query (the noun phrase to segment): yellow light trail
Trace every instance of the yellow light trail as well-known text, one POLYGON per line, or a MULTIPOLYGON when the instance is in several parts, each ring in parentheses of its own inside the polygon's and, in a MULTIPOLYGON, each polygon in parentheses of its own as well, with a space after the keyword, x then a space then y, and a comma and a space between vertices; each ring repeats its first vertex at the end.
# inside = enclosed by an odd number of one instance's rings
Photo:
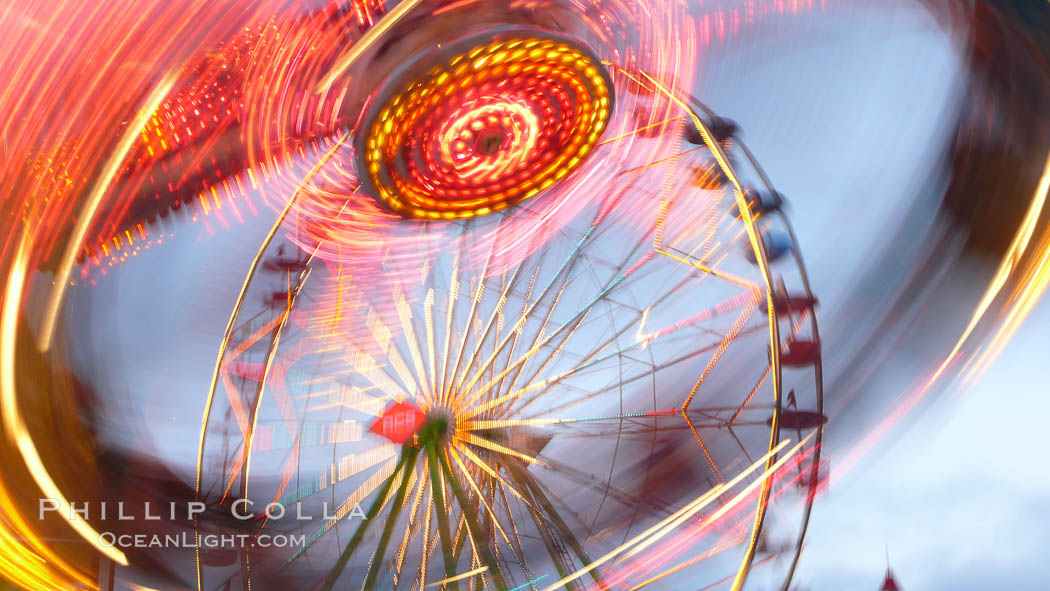
POLYGON ((760 293, 758 285, 741 277, 722 271, 713 268, 698 261, 694 262, 682 257, 673 254, 663 249, 657 249, 655 252, 693 267, 701 271, 757 293, 760 293))
MULTIPOLYGON (((641 72, 657 89, 687 112, 727 178, 733 185, 735 199, 750 243, 765 283, 770 342, 769 351, 772 370, 772 383, 776 408, 770 427, 770 449, 774 447, 779 438, 779 412, 781 401, 780 343, 779 328, 774 305, 772 280, 762 241, 756 228, 755 219, 751 211, 739 179, 732 167, 722 147, 715 139, 708 128, 685 102, 673 92, 666 88, 646 72, 641 72)), ((770 490, 768 481, 762 488, 748 549, 730 591, 740 591, 746 579, 756 548, 770 490)), ((771 456, 768 463, 774 461, 771 456)))
MULTIPOLYGON (((523 365, 552 341, 567 327, 571 324, 578 328, 590 313, 589 309, 578 317, 560 326, 548 335, 544 335, 545 328, 568 282, 565 282, 561 290, 549 308, 548 313, 536 333, 533 346, 520 358, 514 362, 506 364, 505 368, 487 383, 475 391, 463 404, 468 405, 473 405, 491 390, 502 383, 506 376, 516 369, 523 365)), ((510 336, 508 335, 481 368, 477 371, 475 375, 461 390, 470 391, 473 387, 484 375, 508 341, 510 336)), ((515 334, 524 324, 527 317, 541 300, 537 299, 536 303, 527 311, 523 313, 521 318, 511 335, 515 334)), ((566 341, 563 340, 552 354, 552 358, 560 352, 566 341)))
POLYGON ((452 577, 450 577, 426 585, 427 588, 439 586, 443 586, 449 583, 454 582, 474 576, 486 572, 488 569, 487 565, 452 577))
MULTIPOLYGON (((1050 188, 1050 155, 1048 155, 1044 170, 1022 223, 1001 263, 991 284, 974 313, 970 323, 947 358, 951 359, 958 352, 1005 285, 1009 277, 1020 263, 1024 252, 1028 247, 1044 209, 1050 188)), ((1024 285, 1017 290, 1016 297, 1017 304, 1012 308, 983 353, 972 362, 972 367, 965 378, 970 380, 987 368, 1000 353, 1045 291, 1050 280, 1050 246, 1044 236, 1041 246, 1044 251, 1024 285)))
POLYGON ((645 587, 659 580, 671 575, 697 563, 712 557, 725 551, 733 547, 742 542, 746 539, 746 535, 741 535, 715 547, 647 579, 646 580, 632 587, 627 591, 636 591, 645 587))
MULTIPOLYGON (((453 402, 447 398, 455 396, 458 391, 469 389, 470 385, 464 387, 462 380, 457 381, 457 376, 460 371, 463 358, 471 332, 470 320, 468 320, 463 327, 463 334, 453 366, 451 381, 451 386, 446 393, 446 402, 453 402)), ((466 319, 472 319, 476 318, 476 313, 485 291, 485 282, 483 278, 487 275, 491 262, 493 251, 489 249, 482 270, 481 277, 471 299, 471 304, 466 319)))
POLYGON ((517 458, 522 460, 529 464, 538 464, 546 467, 545 463, 537 459, 509 448, 468 432, 463 435, 463 439, 470 444, 488 449, 492 451, 517 458))
POLYGON ((455 309, 455 305, 458 299, 460 283, 459 278, 459 272, 461 252, 461 247, 456 252, 449 281, 448 300, 445 325, 445 335, 444 352, 442 364, 442 371, 440 383, 439 402, 443 402, 445 397, 448 375, 448 370, 452 339, 452 322, 455 309))
POLYGON ((972 362, 972 367, 965 377, 966 380, 971 380, 984 371, 1001 354, 1002 350, 1011 339, 1044 293, 1050 280, 1050 246, 1044 251, 1028 284, 1018 290, 1020 294, 1017 298, 1017 303, 1012 308, 981 356, 972 362))
MULTIPOLYGON (((476 391, 462 403, 466 406, 473 405, 492 388, 501 384, 506 376, 517 368, 521 366, 557 336, 569 323, 564 324, 544 338, 547 325, 569 282, 564 282, 549 305, 546 316, 537 329, 530 348, 523 356, 513 363, 506 363, 505 368, 485 385, 476 391)), ((475 384, 479 382, 507 345, 513 339, 516 344, 518 336, 536 308, 547 295, 549 289, 554 285, 552 280, 531 305, 524 306, 513 328, 504 337, 477 371, 472 379, 460 388, 461 392, 471 391, 475 384)), ((584 318, 579 318, 577 326, 582 322, 584 318)))
POLYGON ((84 201, 83 210, 78 214, 76 223, 66 245, 43 316, 39 344, 41 351, 48 351, 51 346, 59 312, 77 256, 104 198, 108 192, 113 181, 120 171, 129 153, 139 139, 139 135, 164 100, 169 95, 177 79, 181 68, 172 68, 161 79, 135 117, 130 123, 84 201))
POLYGON ((395 289, 396 310, 402 326, 404 338, 408 345, 410 358, 415 369, 415 375, 419 382, 420 392, 431 392, 428 375, 424 368, 422 350, 414 328, 413 316, 402 286, 399 282, 395 289))
POLYGON ((424 521, 421 539, 421 545, 422 549, 419 573, 420 591, 424 590, 425 580, 425 575, 430 554, 436 549, 436 537, 431 545, 430 537, 431 523, 433 514, 434 496, 432 485, 427 488, 427 500, 425 506, 424 521))
POLYGON ((707 461, 718 477, 722 479, 722 474, 715 461, 688 414, 688 408, 699 388, 703 384, 730 344, 736 337, 750 318, 752 314, 758 306, 759 298, 756 297, 747 304, 724 337, 691 390, 681 408, 682 416, 688 424, 690 430, 700 445, 707 461))
MULTIPOLYGON (((432 287, 428 289, 424 302, 424 321, 426 333, 426 338, 429 373, 431 382, 437 389, 437 377, 435 351, 436 344, 435 342, 433 309, 435 304, 435 292, 432 287)), ((435 392, 428 392, 428 398, 433 400, 435 392)))
MULTIPOLYGON (((84 520, 73 518, 68 501, 49 474, 29 433, 18 405, 15 380, 17 323, 28 268, 29 252, 29 226, 23 228, 21 241, 14 257, 3 302, 3 309, 0 315, 0 405, 2 409, 4 428, 7 436, 20 452, 28 470, 45 497, 57 500, 60 513, 74 531, 106 557, 122 565, 128 564, 125 555, 118 549, 100 544, 99 533, 84 520)), ((64 283, 60 283, 55 289, 64 290, 64 283)))
MULTIPOLYGON (((396 556, 393 580, 395 586, 398 585, 401 571, 413 531, 416 527, 417 516, 420 505, 427 487, 428 478, 420 478, 418 481, 418 488, 408 515, 408 522, 406 525, 404 534, 396 556)), ((423 456, 421 474, 428 474, 428 464, 429 458, 423 456)))
POLYGON ((464 412, 463 419, 470 419, 486 411, 530 392, 544 388, 550 383, 554 383, 560 378, 565 376, 568 372, 562 376, 557 376, 554 378, 538 380, 523 388, 508 393, 502 396, 497 397, 479 405, 472 406, 469 410, 464 412))
MULTIPOLYGON (((550 364, 554 362, 563 351, 566 346, 591 313, 591 308, 584 313, 574 322, 574 325, 565 336, 561 338, 561 342, 548 353, 546 359, 536 367, 532 374, 527 380, 531 382, 535 380, 550 364)), ((515 376, 509 385, 509 388, 513 388, 522 374, 524 366, 520 365, 515 376)), ((549 314, 537 335, 541 334, 545 329, 546 324, 550 316, 549 314)), ((534 397, 518 410, 522 410, 537 399, 534 397)), ((509 405, 504 401, 500 410, 505 412, 509 405)), ((496 387, 495 394, 502 390, 502 385, 500 382, 496 387)), ((609 344, 607 344, 597 351, 593 352, 594 357, 609 344)), ((578 366, 568 373, 573 373, 580 370, 580 366, 578 366)), ((555 334, 560 333, 563 327, 560 327, 555 334)))
MULTIPOLYGON (((1020 264, 1034 234, 1039 219, 1043 213, 1050 188, 1050 155, 1048 155, 1044 170, 1025 216, 990 284, 975 309, 968 325, 951 350, 932 373, 915 391, 909 394, 902 405, 880 421, 856 447, 856 451, 845 459, 846 466, 852 466, 870 449, 876 439, 898 421, 900 416, 914 408, 960 358, 963 349, 1020 264)), ((973 380, 992 362, 1016 331, 1050 283, 1050 246, 1044 237, 1041 256, 1032 271, 1016 291, 1017 296, 1004 321, 998 328, 988 347, 977 356, 966 361, 966 365, 969 369, 964 380, 973 380)))
MULTIPOLYGON (((811 433, 800 441, 782 457, 777 460, 771 467, 766 469, 764 473, 760 478, 749 484, 727 503, 723 505, 712 514, 704 518, 705 523, 713 522, 726 513, 758 487, 771 480, 771 476, 803 447, 809 440, 813 438, 815 433, 811 433)), ((621 560, 635 555, 672 531, 685 522, 688 516, 682 516, 662 528, 649 539, 634 547, 621 557, 621 560)), ((725 491, 730 490, 744 479, 744 475, 738 475, 728 482, 721 490, 725 491)), ((779 450, 788 444, 790 440, 784 440, 778 446, 779 450)), ((709 499, 704 505, 710 504, 715 499, 709 499)))
POLYGON ((281 335, 289 317, 294 300, 304 285, 310 274, 310 269, 306 268, 300 275, 297 287, 294 292, 290 290, 288 294, 287 306, 279 316, 281 320, 276 327, 263 368, 259 383, 259 388, 252 414, 252 423, 244 441, 244 476, 242 488, 243 498, 248 498, 248 479, 251 463, 251 454, 254 438, 257 428, 258 417, 267 380, 280 343, 281 335))
MULTIPOLYGON (((510 292, 516 282, 513 279, 505 284, 495 305, 485 324, 485 328, 481 337, 477 339, 479 343, 473 349, 469 358, 463 368, 463 377, 456 386, 456 389, 462 391, 464 382, 470 370, 474 365, 477 360, 483 345, 486 341, 492 329, 502 317, 504 307, 508 301, 510 292)), ((479 304, 483 293, 483 288, 485 284, 483 279, 479 284, 479 288, 475 298, 479 304)), ((520 266, 515 270, 513 278, 516 279, 520 266)), ((489 262, 487 258, 486 265, 486 273, 489 262)))
MULTIPOLYGON (((224 358, 233 334, 234 325, 244 301, 248 288, 265 252, 302 191, 297 189, 287 202, 265 238, 256 254, 243 282, 233 310, 228 321, 216 360, 202 418, 202 424, 198 444, 198 452, 195 481, 195 496, 198 501, 200 495, 206 430, 224 358)), ((300 185, 306 185, 344 144, 349 135, 348 132, 343 134, 303 178, 300 185)), ((196 580, 198 591, 202 591, 202 574, 199 543, 195 548, 196 580)), ((194 525, 196 530, 199 521, 195 518, 194 525)))
MULTIPOLYGON (((16 405, 14 366, 16 327, 19 306, 27 269, 29 232, 25 231, 13 261, 0 316, 0 405, 6 434, 24 455, 30 471, 42 471, 43 485, 37 482, 44 494, 59 501, 63 517, 68 518, 70 506, 42 466, 16 405), (25 456, 25 447, 30 447, 30 456, 25 456)), ((93 588, 98 588, 93 582, 38 541, 37 536, 22 518, 20 511, 0 486, 0 505, 3 509, 3 520, 0 533, 5 555, 0 570, 6 573, 16 573, 26 586, 38 589, 49 589, 67 583, 53 572, 61 571, 72 580, 93 588)), ((98 548, 98 534, 83 521, 76 521, 89 533, 77 532, 98 548)), ((128 564, 122 552, 115 551, 121 564, 128 564)))
POLYGON ((659 166, 663 164, 681 159, 691 153, 695 153, 703 148, 694 148, 672 156, 630 169, 624 171, 620 173, 621 176, 638 172, 659 166))
POLYGON ((461 470, 465 478, 480 500, 491 517, 494 524, 508 545, 510 545, 510 540, 499 521, 496 514, 472 477, 456 451, 455 446, 450 449, 452 457, 461 470))
POLYGON ((387 31, 391 28, 413 9, 420 4, 422 0, 404 0, 389 12, 384 15, 377 23, 367 30, 357 42, 352 44, 346 53, 338 59, 328 74, 318 85, 315 91, 318 95, 328 91, 337 78, 343 75, 356 61, 370 47, 387 31))
MULTIPOLYGON (((789 444, 789 440, 784 440, 731 480, 723 484, 716 485, 678 511, 582 568, 547 587, 542 591, 554 591, 583 576, 598 567, 616 558, 626 551, 643 543, 647 546, 665 535, 715 500, 725 491, 736 485, 774 456, 789 444)), ((762 476, 746 488, 729 503, 736 504, 738 499, 752 491, 755 486, 765 483, 776 470, 799 450, 813 436, 811 435, 799 443, 782 458, 765 469, 762 476)), ((715 518, 708 517, 707 522, 715 518)))
POLYGON ((461 447, 460 450, 466 457, 477 465, 501 485, 504 489, 508 490, 513 494, 524 504, 531 510, 534 510, 530 502, 523 497, 520 493, 467 447, 461 447))
POLYGON ((680 120, 682 116, 676 116, 641 127, 610 138, 598 143, 597 146, 601 146, 628 137, 632 136, 640 132, 680 120))

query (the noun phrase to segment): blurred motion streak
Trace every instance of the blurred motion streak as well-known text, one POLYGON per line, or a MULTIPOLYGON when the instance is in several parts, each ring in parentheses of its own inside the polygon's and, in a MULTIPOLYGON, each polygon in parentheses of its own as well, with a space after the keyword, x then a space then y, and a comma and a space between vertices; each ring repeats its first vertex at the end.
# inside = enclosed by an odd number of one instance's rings
MULTIPOLYGON (((651 585, 791 589, 815 501, 948 386, 970 386, 995 362, 1050 286, 1050 2, 1013 0, 799 0, 168 0, 29 0, 0 7, 0 184, 0 457, 0 578, 34 591, 129 589, 303 589, 360 588, 641 589, 651 585), (863 248, 840 243, 872 213, 843 196, 781 195, 771 177, 824 178, 854 170, 818 171, 759 130, 748 132, 707 105, 781 114, 776 92, 726 84, 764 66, 763 52, 829 27, 868 29, 851 11, 931 16, 963 77, 943 139, 931 131, 931 167, 894 206, 871 252, 811 283, 804 254, 863 248), (168 553, 104 544, 105 518, 75 511, 115 497, 132 502, 202 505, 199 517, 129 520, 153 534, 190 535, 195 545, 168 553), (821 210, 850 212, 839 233, 811 229, 821 210), (238 534, 252 543, 231 551, 203 546, 205 536, 238 534), (301 547, 259 547, 260 536, 302 535, 301 547), (243 521, 228 510, 247 501, 260 514, 243 521), (273 504, 300 515, 295 523, 269 515, 273 504), (893 372, 892 393, 872 393, 893 372), (44 515, 41 499, 54 499, 57 515, 44 515)), ((830 122, 831 133, 850 138, 852 122, 830 122)), ((888 131, 901 151, 912 137, 888 131)))

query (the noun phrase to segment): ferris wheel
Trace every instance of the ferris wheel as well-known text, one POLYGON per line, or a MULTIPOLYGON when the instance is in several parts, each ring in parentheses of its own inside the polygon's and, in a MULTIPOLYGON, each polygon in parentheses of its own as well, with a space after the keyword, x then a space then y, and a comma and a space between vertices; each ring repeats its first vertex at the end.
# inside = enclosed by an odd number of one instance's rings
POLYGON ((197 498, 214 509, 255 508, 251 520, 197 522, 197 531, 299 536, 299 545, 198 552, 198 588, 531 589, 742 588, 747 580, 788 589, 803 542, 810 509, 823 477, 819 450, 824 419, 818 326, 803 260, 777 192, 741 139, 737 127, 661 76, 554 27, 514 24, 451 39, 387 77, 358 123, 316 145, 316 157, 259 250, 229 321, 204 414, 197 470, 197 498))

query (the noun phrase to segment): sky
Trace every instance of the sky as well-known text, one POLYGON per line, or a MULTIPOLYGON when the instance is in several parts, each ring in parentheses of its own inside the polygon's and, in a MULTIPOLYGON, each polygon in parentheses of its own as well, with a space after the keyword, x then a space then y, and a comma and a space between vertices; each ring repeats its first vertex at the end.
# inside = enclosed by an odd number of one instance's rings
MULTIPOLYGON (((749 145, 792 205, 789 212, 831 332, 844 329, 842 310, 854 295, 849 277, 865 267, 872 252, 885 247, 886 230, 899 221, 898 210, 913 203, 932 162, 931 149, 941 143, 959 79, 958 66, 946 37, 917 13, 858 6, 803 18, 787 15, 764 23, 723 47, 710 48, 700 86, 700 97, 742 124, 749 145)), ((984 378, 964 392, 950 387, 935 403, 897 429, 816 504, 797 582, 802 590, 878 589, 885 566, 885 548, 905 590, 958 591, 1007 588, 1020 591, 1050 588, 1043 556, 1050 539, 1045 504, 1050 498, 1050 475, 1045 468, 1043 427, 1050 418, 1044 369, 1050 358, 1044 333, 1050 326, 1050 301, 1044 301, 984 378)), ((221 332, 225 307, 200 296, 189 281, 167 286, 149 298, 133 298, 118 281, 102 288, 120 302, 123 323, 148 324, 146 332, 161 334, 184 325, 200 327, 202 341, 221 332), (179 315, 163 316, 144 313, 152 306, 181 310, 179 315)), ((179 342, 157 343, 157 367, 140 367, 157 388, 187 368, 166 366, 169 352, 210 369, 215 350, 177 351, 179 342)), ((226 254, 215 259, 204 249, 185 262, 187 275, 232 267, 237 250, 223 248, 232 240, 252 240, 241 233, 220 234, 212 246, 226 254)), ((155 431, 158 440, 187 431, 174 417, 182 400, 170 399, 160 414, 174 416, 155 431)), ((869 387, 870 395, 890 399, 914 374, 869 387)), ((858 427, 867 417, 829 424, 829 432, 858 427)), ((101 334, 129 329, 117 323, 95 327, 101 334)), ((261 224, 245 231, 259 233, 267 229, 261 224)), ((100 296, 94 306, 113 300, 100 296)))
POLYGON ((1046 370, 1050 356, 1045 334, 1050 325, 1050 299, 1044 298, 1003 354, 982 379, 968 389, 951 388, 925 412, 894 432, 817 504, 813 514, 808 542, 798 580, 814 589, 877 589, 885 566, 885 552, 888 545, 891 563, 904 589, 938 591, 1005 589, 1020 591, 1050 589, 1045 554, 1050 541, 1046 504, 1050 497, 1050 475, 1046 468, 1046 425, 1050 418, 1046 370))

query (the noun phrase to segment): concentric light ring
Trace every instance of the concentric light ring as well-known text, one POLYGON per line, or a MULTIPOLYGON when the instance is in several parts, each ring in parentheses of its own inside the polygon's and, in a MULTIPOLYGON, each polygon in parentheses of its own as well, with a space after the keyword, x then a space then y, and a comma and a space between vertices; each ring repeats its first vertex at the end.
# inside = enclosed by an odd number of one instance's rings
POLYGON ((573 173, 596 146, 609 121, 613 100, 612 83, 596 55, 574 41, 531 31, 504 31, 466 40, 441 53, 428 69, 414 66, 387 86, 393 90, 381 94, 361 124, 357 142, 359 172, 365 185, 382 204, 407 217, 421 219, 454 219, 485 215, 534 196, 573 173))

